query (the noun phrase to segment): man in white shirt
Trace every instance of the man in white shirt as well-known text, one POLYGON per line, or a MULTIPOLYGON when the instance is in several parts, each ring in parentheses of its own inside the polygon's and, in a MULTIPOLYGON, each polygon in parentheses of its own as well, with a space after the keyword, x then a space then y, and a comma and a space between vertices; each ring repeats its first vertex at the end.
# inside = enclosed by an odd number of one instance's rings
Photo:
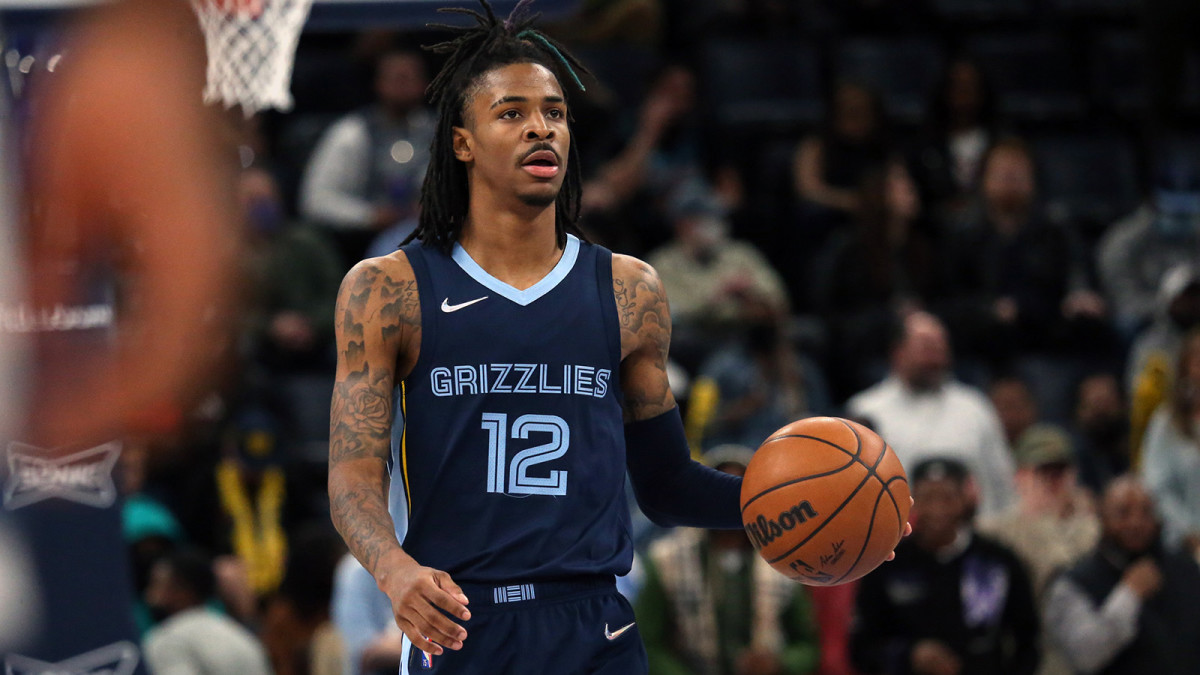
POLYGON ((424 62, 418 53, 393 49, 379 58, 374 84, 377 104, 352 112, 333 123, 320 139, 307 166, 300 194, 300 209, 303 217, 328 229, 338 242, 349 266, 361 259, 366 248, 380 231, 412 215, 429 160, 429 148, 435 129, 435 118, 425 105, 424 94, 428 81, 424 62))
POLYGON ((883 381, 852 397, 847 404, 848 414, 872 427, 891 445, 905 466, 912 467, 923 459, 936 457, 958 460, 967 466, 978 491, 978 513, 999 514, 1014 498, 1014 464, 995 409, 983 393, 951 378, 951 353, 947 332, 939 319, 925 312, 915 312, 905 317, 891 353, 891 371, 883 381))
POLYGON ((147 633, 144 642, 144 657, 149 670, 157 675, 200 675, 210 673, 226 673, 242 675, 268 675, 272 672, 265 650, 257 638, 245 628, 227 616, 207 609, 206 603, 213 594, 215 582, 210 559, 198 553, 182 551, 172 553, 155 563, 146 593, 146 600, 153 613, 164 620, 147 633))

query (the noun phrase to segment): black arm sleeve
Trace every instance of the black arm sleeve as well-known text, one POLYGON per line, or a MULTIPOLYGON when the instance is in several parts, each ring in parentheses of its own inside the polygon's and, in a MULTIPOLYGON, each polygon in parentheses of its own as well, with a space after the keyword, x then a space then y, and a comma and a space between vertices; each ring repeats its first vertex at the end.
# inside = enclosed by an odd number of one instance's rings
POLYGON ((625 425, 626 462, 638 504, 650 520, 660 526, 688 526, 712 529, 742 529, 740 501, 741 478, 720 472, 692 460, 678 407, 649 419, 625 425))

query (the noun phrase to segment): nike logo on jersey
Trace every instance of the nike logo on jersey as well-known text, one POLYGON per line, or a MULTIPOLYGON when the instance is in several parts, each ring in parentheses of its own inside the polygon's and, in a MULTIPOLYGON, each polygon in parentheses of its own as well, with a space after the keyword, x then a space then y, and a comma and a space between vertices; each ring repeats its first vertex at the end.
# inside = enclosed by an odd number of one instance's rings
POLYGON ((631 623, 620 628, 615 631, 610 631, 607 622, 605 626, 605 636, 609 641, 614 640, 619 637, 635 625, 636 621, 631 623))
POLYGON ((451 313, 487 299, 490 296, 485 296, 480 298, 479 298, 462 303, 453 305, 449 305, 448 298, 444 299, 440 309, 446 313, 451 313))

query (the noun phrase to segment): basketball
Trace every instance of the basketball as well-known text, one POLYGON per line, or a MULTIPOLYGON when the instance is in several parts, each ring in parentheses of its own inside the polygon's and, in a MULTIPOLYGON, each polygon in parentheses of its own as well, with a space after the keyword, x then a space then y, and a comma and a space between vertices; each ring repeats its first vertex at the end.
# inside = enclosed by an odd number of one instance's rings
POLYGON ((742 519, 747 535, 762 557, 776 570, 800 583, 819 586, 835 585, 860 578, 883 562, 901 539, 909 514, 910 492, 904 468, 893 450, 873 431, 856 422, 834 417, 815 417, 796 421, 778 430, 758 447, 746 470, 741 491, 742 519))

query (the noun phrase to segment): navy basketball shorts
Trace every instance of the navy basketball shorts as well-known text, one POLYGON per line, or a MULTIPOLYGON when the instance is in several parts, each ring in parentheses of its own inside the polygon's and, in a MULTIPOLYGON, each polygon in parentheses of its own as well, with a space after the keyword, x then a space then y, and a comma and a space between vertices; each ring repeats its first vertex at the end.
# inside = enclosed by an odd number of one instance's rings
POLYGON ((462 623, 469 634, 459 651, 445 649, 441 655, 428 655, 416 648, 405 638, 401 675, 497 675, 507 673, 526 675, 637 675, 648 673, 647 657, 630 604, 618 593, 611 577, 577 581, 503 585, 460 584, 468 598, 472 619, 462 623))

